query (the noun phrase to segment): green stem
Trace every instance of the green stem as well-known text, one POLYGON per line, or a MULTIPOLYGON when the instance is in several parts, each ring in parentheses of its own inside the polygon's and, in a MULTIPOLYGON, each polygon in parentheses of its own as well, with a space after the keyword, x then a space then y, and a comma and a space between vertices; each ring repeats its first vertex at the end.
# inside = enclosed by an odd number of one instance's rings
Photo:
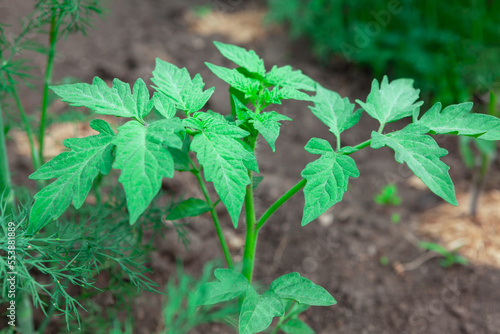
POLYGON ((385 126, 385 123, 381 123, 379 129, 378 128, 378 133, 382 134, 383 131, 385 126))
POLYGON ((12 96, 14 97, 17 107, 22 119, 28 139, 30 147, 33 166, 35 171, 40 167, 40 163, 36 147, 35 146, 33 136, 34 138, 33 132, 29 123, 26 113, 19 96, 17 91, 15 82, 10 74, 7 74, 7 78, 11 87, 12 92, 12 96))
POLYGON ((250 184, 247 185, 245 199, 246 227, 247 227, 245 244, 243 260, 243 265, 242 274, 252 283, 253 270, 254 268, 258 229, 256 229, 256 221, 254 205, 252 180, 253 178, 253 171, 249 170, 248 173, 250 180, 250 184))
POLYGON ((294 186, 282 196, 267 210, 259 220, 256 227, 257 231, 259 230, 277 209, 297 193, 305 186, 307 181, 304 179, 302 179, 294 186))
POLYGON ((44 138, 48 105, 49 99, 48 97, 49 93, 49 85, 51 84, 55 54, 58 32, 60 15, 56 18, 57 14, 53 11, 51 19, 49 38, 49 50, 47 58, 47 63, 45 71, 44 83, 43 92, 41 114, 40 122, 39 143, 39 160, 43 165, 44 159, 44 138))
POLYGON ((205 198, 206 202, 211 208, 210 212, 212 217, 216 230, 224 255, 227 265, 229 269, 233 269, 234 267, 230 252, 226 241, 224 237, 220 221, 214 205, 211 199, 203 178, 199 169, 192 169, 191 171, 197 179, 205 198))
POLYGON ((21 299, 18 311, 18 328, 20 333, 34 333, 34 327, 33 318, 32 305, 29 296, 28 292, 22 292, 21 299))
POLYGON ((290 312, 293 308, 295 306, 295 302, 294 301, 290 303, 290 305, 285 312, 285 315, 281 317, 280 318, 276 326, 271 334, 277 334, 279 329, 280 329, 281 325, 293 315, 295 314, 291 312, 290 312))
POLYGON ((4 199, 7 201, 10 197, 11 186, 11 182, 10 171, 8 161, 8 157, 5 138, 4 132, 3 115, 2 107, 0 101, 0 200, 1 198, 0 207, 4 199))
POLYGON ((369 139, 353 147, 354 151, 348 153, 346 152, 341 152, 337 154, 341 155, 349 155, 358 151, 370 145, 371 143, 371 139, 369 139))
POLYGON ((488 114, 494 116, 496 115, 496 95, 491 89, 490 93, 490 97, 488 109, 488 114))

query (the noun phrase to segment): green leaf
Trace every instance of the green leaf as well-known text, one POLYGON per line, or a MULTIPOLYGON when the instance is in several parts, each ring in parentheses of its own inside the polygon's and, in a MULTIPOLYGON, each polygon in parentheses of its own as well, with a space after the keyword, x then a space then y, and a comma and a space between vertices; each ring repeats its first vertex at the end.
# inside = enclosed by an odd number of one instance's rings
POLYGON ((279 114, 273 110, 269 112, 264 112, 260 114, 250 113, 249 114, 252 119, 250 121, 254 126, 256 130, 260 133, 269 144, 273 152, 275 152, 275 143, 279 135, 281 123, 280 125, 279 121, 287 120, 291 121, 292 119, 286 116, 279 114))
POLYGON ((264 100, 266 104, 281 104, 281 100, 292 99, 297 100, 308 101, 312 101, 313 97, 305 93, 300 91, 293 88, 286 87, 282 88, 275 87, 270 91, 266 89, 264 92, 264 100))
POLYGON ((142 79, 138 79, 135 84, 132 92, 129 84, 123 82, 118 79, 114 79, 112 88, 108 87, 102 79, 95 77, 91 85, 82 83, 49 87, 63 100, 73 106, 84 106, 100 114, 142 119, 152 110, 152 104, 149 98, 149 93, 145 83, 142 79))
POLYGON ((263 180, 264 178, 261 176, 254 175, 252 179, 252 188, 255 189, 256 189, 263 180))
POLYGON ((155 89, 169 99, 174 105, 176 109, 183 110, 186 114, 190 114, 199 110, 207 103, 214 91, 213 87, 207 90, 203 91, 204 83, 200 75, 196 74, 192 81, 189 73, 185 67, 181 69, 172 64, 157 58, 155 67, 151 81, 156 85, 155 89))
POLYGON ((418 177, 437 195, 441 197, 451 204, 457 205, 453 183, 448 173, 449 167, 439 159, 449 153, 444 149, 440 148, 436 142, 431 137, 425 134, 430 130, 428 128, 417 124, 411 124, 399 131, 384 135, 372 131, 372 136, 371 147, 376 149, 387 145, 395 151, 395 158, 398 163, 406 163, 413 172, 418 177))
POLYGON ((242 106, 247 109, 249 109, 244 106, 250 102, 249 98, 245 98, 245 93, 241 92, 241 91, 234 88, 234 87, 230 86, 229 89, 231 109, 231 114, 235 119, 237 116, 237 112, 236 110, 242 106))
POLYGON ((183 141, 174 133, 184 130, 177 119, 155 121, 146 127, 135 121, 130 121, 119 127, 119 132, 113 142, 117 147, 116 159, 113 167, 121 170, 121 174, 118 180, 122 183, 126 193, 127 205, 130 215, 130 224, 133 224, 149 205, 160 189, 162 177, 172 178, 174 174, 174 162, 168 147, 180 149, 183 141))
POLYGON ((347 97, 342 99, 342 97, 336 92, 326 89, 319 85, 317 88, 317 93, 314 99, 315 107, 309 107, 313 114, 326 125, 329 126, 331 132, 338 138, 340 137, 340 133, 356 124, 360 119, 362 111, 358 109, 354 114, 353 111, 355 105, 351 103, 347 97))
POLYGON ((271 288, 280 298, 294 300, 299 303, 315 306, 328 306, 336 304, 335 299, 323 288, 315 284, 305 277, 301 277, 299 273, 293 272, 280 277, 271 283, 271 288))
POLYGON ((219 66, 206 62, 207 67, 217 76, 221 79, 229 84, 236 89, 244 93, 245 93, 245 97, 249 97, 256 96, 260 88, 260 81, 254 78, 251 78, 246 76, 235 69, 230 69, 223 67, 219 66))
POLYGON ((419 247, 423 249, 433 251, 441 255, 445 256, 449 256, 451 252, 449 251, 444 247, 436 243, 430 242, 422 241, 419 243, 419 247))
POLYGON ((312 91, 316 91, 316 82, 307 76, 303 74, 300 70, 293 70, 292 67, 287 65, 282 67, 273 66, 273 68, 266 74, 265 79, 266 83, 276 86, 283 87, 287 87, 301 90, 312 91))
POLYGON ((173 118, 175 116, 176 112, 176 108, 173 102, 166 96, 157 92, 155 92, 153 96, 154 106, 159 113, 164 117, 167 119, 173 118))
POLYGON ((316 332, 312 329, 305 323, 301 320, 297 318, 292 318, 283 325, 280 327, 282 331, 288 334, 313 334, 316 332))
POLYGON ((189 149, 191 141, 189 136, 186 136, 183 141, 183 145, 181 149, 171 148, 173 147, 167 147, 174 160, 175 170, 182 171, 191 171, 190 161, 191 161, 189 154, 189 149))
POLYGON ((192 198, 183 201, 174 206, 165 219, 170 220, 176 220, 185 218, 190 217, 195 217, 200 215, 211 210, 211 207, 204 201, 200 199, 192 198))
POLYGON ((478 137, 484 140, 500 140, 500 118, 490 115, 470 113, 473 106, 472 102, 450 105, 441 111, 441 103, 434 104, 416 123, 427 127, 431 130, 431 134, 451 134, 478 137))
POLYGON ((64 145, 72 150, 60 154, 42 166, 30 176, 30 179, 41 180, 58 179, 35 194, 35 202, 30 213, 30 221, 27 233, 34 233, 50 222, 50 220, 55 219, 62 215, 72 202, 76 209, 81 207, 91 188, 94 179, 99 173, 108 174, 113 160, 113 149, 112 140, 115 135, 109 124, 102 120, 92 120, 89 125, 101 134, 84 138, 75 138, 63 140, 64 145))
POLYGON ((253 73, 257 73, 262 76, 266 73, 265 69, 264 62, 253 50, 248 50, 248 51, 243 48, 237 46, 214 41, 215 46, 218 48, 222 55, 235 63, 240 66, 253 73))
POLYGON ((389 83, 385 75, 380 86, 376 79, 373 80, 370 94, 368 95, 366 103, 359 100, 355 100, 370 116, 376 119, 382 124, 393 122, 413 114, 414 110, 421 106, 423 102, 416 102, 419 97, 419 90, 413 88, 413 80, 409 79, 397 79, 389 83))
POLYGON ((191 144, 191 150, 197 153, 197 157, 204 170, 206 180, 214 183, 214 187, 227 209, 236 228, 246 192, 246 186, 251 182, 246 168, 249 168, 258 172, 258 168, 255 156, 252 151, 245 147, 240 139, 249 135, 249 133, 239 128, 209 114, 194 114, 201 123, 201 133, 195 135, 191 144))
POLYGON ((239 319, 239 334, 249 334, 258 333, 268 328, 270 325, 274 317, 279 316, 283 316, 285 311, 280 297, 274 292, 270 290, 265 292, 261 295, 256 294, 258 293, 250 286, 243 302, 239 319))
POLYGON ((253 114, 255 114, 253 111, 246 107, 246 105, 242 103, 238 97, 234 95, 231 95, 232 105, 232 110, 234 110, 235 115, 237 119, 236 120, 236 125, 240 125, 244 123, 248 120, 251 119, 253 114))
POLYGON ((221 268, 215 270, 214 274, 218 281, 219 282, 212 282, 203 284, 199 290, 198 293, 200 297, 199 301, 199 305, 209 305, 231 300, 239 297, 245 294, 250 285, 248 280, 241 273, 228 269, 221 268))
POLYGON ((302 221, 302 227, 318 217, 335 204, 342 200, 344 194, 347 190, 349 176, 355 178, 359 176, 359 172, 353 159, 345 155, 336 154, 329 143, 325 140, 316 138, 312 138, 307 144, 305 149, 312 154, 321 154, 320 158, 308 164, 300 175, 307 180, 304 190, 305 199, 305 203, 302 221))

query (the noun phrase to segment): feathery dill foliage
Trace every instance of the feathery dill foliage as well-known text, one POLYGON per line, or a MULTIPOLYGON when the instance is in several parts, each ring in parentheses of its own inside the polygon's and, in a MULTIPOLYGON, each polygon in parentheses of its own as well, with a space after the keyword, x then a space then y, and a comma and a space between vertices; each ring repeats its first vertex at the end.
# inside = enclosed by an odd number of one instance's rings
MULTIPOLYGON (((105 291, 114 291, 117 298, 123 298, 127 303, 141 290, 157 292, 157 285, 145 275, 149 270, 142 264, 147 260, 146 255, 152 246, 144 243, 143 229, 157 230, 162 226, 160 216, 165 214, 158 207, 154 206, 144 214, 141 226, 130 226, 128 219, 124 219, 120 209, 123 205, 123 198, 117 196, 114 200, 94 207, 87 207, 77 212, 68 212, 64 219, 60 219, 48 228, 36 234, 27 233, 27 224, 30 207, 24 206, 7 214, 5 205, 0 216, 0 253, 8 254, 7 230, 8 222, 16 222, 15 232, 16 250, 16 296, 30 295, 34 306, 42 310, 47 317, 38 330, 44 329, 53 315, 63 315, 68 327, 73 326, 81 328, 79 311, 87 310, 86 305, 92 305, 91 297, 105 291), (95 285, 97 276, 106 272, 110 279, 107 287, 99 289, 95 285), (79 297, 70 292, 71 286, 79 287, 79 297), (133 285, 138 289, 130 289, 133 285)), ((0 259, 0 275, 3 279, 0 303, 7 301, 7 272, 12 271, 7 264, 7 257, 2 255, 0 259)))
MULTIPOLYGON (((10 30, 8 39, 5 31, 8 27, 0 22, 0 108, 3 112, 0 116, 8 121, 6 127, 17 123, 21 124, 27 135, 30 147, 34 170, 44 163, 44 138, 48 115, 49 93, 48 87, 52 82, 52 76, 55 56, 57 51, 57 43, 70 34, 78 32, 85 34, 88 28, 92 27, 93 16, 103 14, 102 1, 96 0, 39 0, 34 5, 33 12, 20 20, 20 31, 16 33, 10 30), (47 60, 44 72, 40 119, 36 128, 32 126, 33 122, 30 111, 26 110, 18 87, 25 85, 33 87, 33 81, 42 79, 33 75, 34 66, 29 59, 24 58, 22 52, 26 50, 33 51, 45 54, 47 60), (39 42, 36 38, 40 35, 48 35, 47 44, 39 42), (17 122, 19 117, 22 122, 17 122), (37 148, 36 139, 39 144, 37 148)), ((0 155, 5 155, 1 151, 0 155)))

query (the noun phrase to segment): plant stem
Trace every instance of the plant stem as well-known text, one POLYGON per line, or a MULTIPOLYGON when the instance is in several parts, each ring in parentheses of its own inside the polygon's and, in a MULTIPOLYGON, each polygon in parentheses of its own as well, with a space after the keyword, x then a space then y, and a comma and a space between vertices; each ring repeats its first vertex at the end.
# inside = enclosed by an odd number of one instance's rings
POLYGON ((4 133, 3 114, 2 107, 0 101, 0 201, 1 199, 0 205, 3 205, 3 200, 7 201, 10 197, 11 186, 11 182, 10 171, 8 161, 8 157, 5 139, 4 133))
POLYGON ((246 227, 246 236, 243 260, 243 266, 242 273, 251 283, 252 281, 253 271, 254 267, 256 246, 257 243, 258 229, 256 229, 256 221, 254 205, 253 192, 253 186, 252 182, 253 176, 253 171, 249 170, 248 173, 250 180, 250 184, 247 185, 245 199, 246 227))
POLYGON ((369 139, 353 147, 354 150, 355 148, 355 151, 347 153, 348 152, 340 152, 336 154, 343 155, 349 155, 358 151, 370 145, 371 143, 371 139, 369 139))
POLYGON ((298 192, 305 186, 307 181, 305 179, 301 179, 299 182, 283 195, 267 210, 259 220, 256 228, 258 232, 265 223, 276 210, 298 192))
POLYGON ((234 267, 230 252, 226 241, 224 237, 220 221, 214 205, 212 202, 200 170, 195 168, 191 170, 197 179, 205 198, 206 202, 211 208, 210 212, 215 226, 216 230, 224 255, 227 265, 229 269, 233 269, 234 267))
POLYGON ((33 315, 31 302, 29 296, 28 292, 21 292, 21 298, 20 303, 18 311, 18 325, 20 333, 34 333, 33 315))
POLYGON ((484 182, 488 173, 492 160, 487 154, 481 154, 481 163, 480 168, 475 177, 471 193, 471 198, 470 202, 469 215, 473 218, 477 218, 477 210, 480 194, 481 196, 481 191, 484 185, 484 182))
POLYGON ((49 50, 47 58, 47 63, 45 71, 44 83, 43 92, 41 114, 40 122, 39 143, 39 161, 42 165, 44 162, 44 136, 46 124, 46 118, 47 116, 49 87, 50 83, 51 85, 56 45, 57 41, 58 33, 60 14, 58 18, 54 10, 51 19, 50 27, 49 40, 49 50))
POLYGON ((7 74, 7 78, 11 87, 12 92, 12 96, 14 97, 17 107, 22 119, 28 139, 30 147, 33 166, 34 170, 36 170, 40 167, 40 163, 38 154, 35 146, 33 137, 33 133, 26 114, 24 107, 21 102, 20 98, 18 94, 15 82, 10 74, 7 74))
POLYGON ((385 126, 385 123, 381 123, 379 128, 377 132, 381 134, 382 134, 383 131, 385 126))
POLYGON ((490 91, 490 97, 488 109, 488 114, 494 116, 496 115, 496 94, 492 91, 490 91))
POLYGON ((279 321, 271 334, 277 334, 281 326, 285 321, 289 319, 291 315, 294 315, 291 311, 295 305, 295 303, 294 301, 290 303, 290 305, 285 312, 284 316, 280 317, 279 320, 279 321))

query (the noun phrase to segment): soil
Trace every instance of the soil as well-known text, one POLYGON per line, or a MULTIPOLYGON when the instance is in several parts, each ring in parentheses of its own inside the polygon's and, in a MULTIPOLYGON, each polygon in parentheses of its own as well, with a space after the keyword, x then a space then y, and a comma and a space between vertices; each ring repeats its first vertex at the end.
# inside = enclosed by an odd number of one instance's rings
MULTIPOLYGON (((357 334, 456 334, 500 334, 500 274, 499 263, 470 260, 470 266, 440 267, 438 257, 418 264, 425 252, 418 247, 419 240, 441 242, 438 235, 420 231, 429 220, 436 224, 456 210, 445 210, 429 215, 428 211, 442 205, 442 201, 429 191, 420 187, 406 167, 395 162, 393 151, 366 149, 353 155, 362 176, 350 182, 351 187, 343 202, 336 205, 317 220, 304 227, 300 226, 303 196, 297 195, 274 215, 260 233, 255 278, 266 285, 282 274, 296 271, 327 289, 339 303, 333 307, 311 307, 302 318, 318 333, 357 334), (387 183, 396 183, 402 202, 400 207, 382 207, 375 204, 372 197, 387 183), (393 212, 401 215, 400 224, 390 223, 393 212), (387 257, 388 263, 383 265, 381 257, 387 257)), ((109 2, 110 10, 104 18, 95 22, 96 30, 90 30, 87 37, 73 36, 60 43, 54 76, 55 82, 69 76, 88 82, 96 75, 108 81, 116 77, 127 82, 150 77, 157 57, 188 69, 191 74, 200 73, 208 87, 216 86, 216 91, 209 103, 208 108, 225 113, 229 110, 227 86, 208 70, 204 62, 232 66, 218 52, 211 42, 215 40, 237 44, 255 50, 268 66, 288 64, 310 76, 326 87, 354 100, 366 98, 372 78, 365 72, 339 59, 325 66, 309 54, 307 43, 303 41, 290 42, 284 29, 260 24, 263 13, 261 4, 219 0, 211 2, 219 11, 198 19, 189 8, 205 3, 201 1, 122 0, 109 2)), ((315 157, 302 149, 312 136, 334 140, 327 128, 310 114, 305 102, 288 102, 277 110, 294 120, 283 125, 274 154, 263 140, 258 147, 258 157, 264 179, 256 191, 258 215, 300 179, 300 171, 315 157)), ((175 258, 182 258, 187 272, 198 276, 205 262, 222 256, 209 216, 200 216, 190 222, 191 249, 187 252, 178 242, 174 230, 167 230, 164 237, 156 240, 156 248, 151 257, 152 279, 162 287, 175 272, 175 258)), ((162 329, 161 296, 144 292, 135 303, 135 333, 155 333, 162 329)), ((443 160, 452 167, 450 173, 459 193, 467 192, 471 178, 461 162, 455 137, 438 137, 439 144, 451 152, 443 160)), ((14 142, 9 142, 15 184, 32 186, 26 176, 31 173, 29 159, 21 154, 14 142)), ((358 126, 345 133, 344 144, 354 145, 366 139, 378 125, 364 114, 358 126)), ((229 236, 233 254, 241 259, 244 228, 234 230, 226 212, 220 210, 225 234, 229 236)), ((194 178, 181 174, 179 179, 165 181, 163 186, 186 196, 200 196, 194 178)), ((0 9, 0 19, 17 17, 30 9, 31 3, 20 1, 0 9)), ((486 190, 500 189, 499 162, 493 166, 486 190)), ((235 333, 232 329, 218 325, 196 328, 192 333, 235 333)), ((35 109, 39 97, 29 97, 28 109, 35 109)), ((492 226, 500 222, 498 209, 487 225, 492 226)), ((387 131, 401 127, 404 123, 398 122, 387 127, 387 131)), ((498 194, 491 207, 499 208, 498 194)), ((499 233, 494 226, 489 233, 499 233)))

